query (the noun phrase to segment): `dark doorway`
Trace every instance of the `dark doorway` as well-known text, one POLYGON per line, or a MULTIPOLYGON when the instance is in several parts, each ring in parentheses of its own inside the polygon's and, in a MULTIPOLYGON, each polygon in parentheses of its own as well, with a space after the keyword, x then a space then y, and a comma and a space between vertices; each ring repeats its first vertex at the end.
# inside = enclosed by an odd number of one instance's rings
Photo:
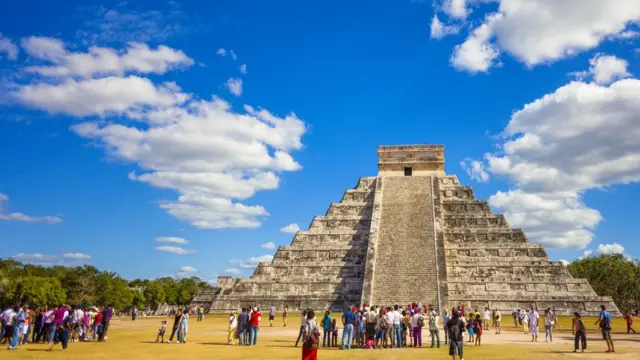
POLYGON ((412 176, 412 168, 410 167, 405 167, 404 170, 404 175, 407 176, 412 176))

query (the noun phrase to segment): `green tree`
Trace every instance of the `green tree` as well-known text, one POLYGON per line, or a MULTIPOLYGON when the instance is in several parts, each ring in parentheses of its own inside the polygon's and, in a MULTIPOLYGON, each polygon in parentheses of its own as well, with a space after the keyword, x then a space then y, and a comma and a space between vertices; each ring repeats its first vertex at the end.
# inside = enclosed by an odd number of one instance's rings
POLYGON ((166 299, 165 290, 164 292, 164 287, 161 283, 157 281, 153 281, 146 286, 144 290, 144 295, 146 299, 148 305, 151 310, 156 311, 161 304, 165 303, 166 299))

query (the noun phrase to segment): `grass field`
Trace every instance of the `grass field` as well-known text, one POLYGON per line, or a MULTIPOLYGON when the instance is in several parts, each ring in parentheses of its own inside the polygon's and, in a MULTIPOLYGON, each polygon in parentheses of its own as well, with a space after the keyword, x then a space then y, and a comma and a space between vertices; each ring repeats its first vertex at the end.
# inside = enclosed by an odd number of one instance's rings
MULTIPOLYGON (((188 344, 153 344, 161 320, 166 319, 171 327, 171 318, 140 318, 134 322, 127 318, 114 319, 106 343, 83 342, 70 344, 68 349, 63 352, 58 344, 51 353, 47 351, 47 345, 29 344, 14 351, 0 350, 0 359, 159 359, 196 358, 211 359, 269 359, 280 360, 301 358, 301 349, 293 347, 298 330, 299 315, 291 315, 289 321, 289 327, 283 328, 280 316, 272 328, 268 328, 268 321, 263 321, 256 347, 227 346, 226 316, 206 316, 203 322, 190 321, 188 344)), ((465 344, 465 359, 522 359, 533 360, 553 358, 570 359, 640 359, 640 336, 625 335, 626 328, 622 319, 615 319, 612 324, 617 354, 603 354, 607 347, 599 337, 599 331, 593 323, 595 319, 585 319, 588 329, 588 352, 584 354, 573 354, 573 339, 571 335, 570 318, 562 318, 559 322, 559 327, 554 333, 554 344, 544 343, 544 330, 539 343, 531 343, 530 338, 507 323, 502 335, 495 335, 493 331, 486 331, 483 337, 485 344, 480 347, 465 344)), ((347 352, 335 349, 319 349, 319 359, 411 360, 416 359, 449 359, 448 348, 443 345, 440 349, 421 348, 366 350, 353 349, 347 352)), ((430 346, 430 339, 425 329, 422 340, 430 346)))

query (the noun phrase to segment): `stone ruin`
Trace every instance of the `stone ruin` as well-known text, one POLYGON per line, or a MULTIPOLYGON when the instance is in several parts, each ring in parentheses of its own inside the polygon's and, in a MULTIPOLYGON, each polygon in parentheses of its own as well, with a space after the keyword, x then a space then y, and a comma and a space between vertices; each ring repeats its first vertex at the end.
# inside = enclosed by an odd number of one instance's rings
POLYGON ((260 263, 250 278, 238 279, 219 277, 217 288, 198 294, 193 303, 204 307, 207 312, 220 313, 251 306, 267 308, 274 303, 280 310, 286 305, 292 310, 304 308, 343 310, 349 304, 407 304, 418 302, 443 309, 459 305, 474 309, 496 308, 507 314, 517 308, 555 309, 559 315, 571 315, 575 310, 587 315, 597 315, 602 303, 615 315, 621 315, 611 298, 598 296, 586 280, 573 278, 562 263, 549 260, 542 245, 529 243, 523 230, 510 228, 504 216, 493 213, 487 201, 477 200, 471 188, 460 184, 456 176, 444 173, 444 147, 440 145, 408 145, 404 146, 379 146, 378 151, 378 176, 360 178, 355 188, 346 190, 340 202, 332 203, 324 216, 314 217, 308 230, 297 232, 290 246, 279 247, 271 263, 260 263))

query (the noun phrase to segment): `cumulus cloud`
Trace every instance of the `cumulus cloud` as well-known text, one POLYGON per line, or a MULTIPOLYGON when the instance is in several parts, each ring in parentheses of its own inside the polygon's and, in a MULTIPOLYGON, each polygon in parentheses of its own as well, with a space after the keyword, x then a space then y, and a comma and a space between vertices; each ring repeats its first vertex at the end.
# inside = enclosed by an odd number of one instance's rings
POLYGON ((611 244, 599 244, 595 252, 599 255, 624 254, 624 247, 621 245, 617 243, 613 243, 611 244))
POLYGON ((0 193, 0 220, 10 221, 33 222, 45 222, 51 224, 55 224, 61 222, 62 218, 55 216, 31 216, 23 213, 17 212, 6 212, 5 205, 9 200, 9 198, 6 194, 0 193))
POLYGON ((167 243, 181 244, 184 245, 189 244, 189 241, 183 238, 175 237, 156 237, 155 240, 156 242, 167 243))
POLYGON ((0 33, 0 60, 4 56, 10 60, 16 60, 18 55, 19 51, 18 47, 14 44, 10 38, 4 37, 2 33, 0 33))
POLYGON ((640 150, 638 118, 640 111, 640 81, 636 79, 623 79, 607 85, 574 81, 526 105, 514 113, 502 134, 499 151, 485 155, 483 168, 494 177, 506 177, 514 187, 510 191, 498 192, 490 198, 491 205, 504 213, 512 226, 524 228, 531 239, 551 247, 583 249, 593 240, 593 229, 602 221, 602 216, 597 210, 587 207, 582 200, 584 192, 617 184, 625 184, 640 181, 640 150))
POLYGON ((617 80, 626 78, 632 75, 627 71, 628 63, 626 60, 618 58, 616 56, 600 54, 596 54, 590 61, 590 67, 588 71, 576 72, 571 74, 581 80, 587 77, 592 77, 594 82, 601 85, 607 85, 617 80))
POLYGON ((175 246, 163 245, 165 246, 159 246, 154 249, 158 251, 172 253, 178 255, 188 255, 195 254, 195 250, 187 250, 183 248, 175 246))
POLYGON ((96 75, 123 75, 129 72, 163 74, 173 69, 191 66, 195 62, 183 52, 162 45, 153 50, 145 44, 132 42, 128 44, 127 48, 120 52, 112 48, 99 47, 95 46, 90 47, 87 52, 69 52, 62 41, 53 38, 35 37, 22 38, 22 46, 32 58, 44 61, 51 65, 37 65, 25 67, 25 71, 49 77, 73 77, 90 78, 96 75))
POLYGON ((452 25, 448 25, 444 24, 439 20, 438 16, 434 14, 431 24, 430 29, 430 34, 431 38, 436 39, 440 39, 446 36, 451 34, 455 34, 459 32, 459 27, 452 25))
POLYGON ((466 159, 460 163, 461 167, 465 170, 471 179, 481 182, 488 182, 491 176, 485 171, 483 162, 475 160, 466 159))
MULTIPOLYGON (((629 25, 640 20, 640 2, 633 0, 619 0, 614 7, 605 1, 566 0, 562 1, 534 0, 494 0, 500 4, 497 11, 485 14, 484 22, 471 30, 466 40, 455 48, 452 63, 456 68, 473 72, 485 72, 492 66, 500 63, 496 61, 500 53, 508 53, 530 67, 543 63, 553 62, 594 48, 607 39, 627 38, 631 35, 629 25)), ((447 0, 441 10, 453 20, 463 19, 468 15, 469 5, 462 0, 447 0)))
POLYGON ((223 270, 224 273, 227 273, 236 275, 240 273, 240 270, 236 268, 228 268, 223 270))
POLYGON ((65 252, 64 254, 63 252, 63 257, 66 258, 74 259, 85 260, 91 259, 91 256, 83 253, 75 252, 65 252))
POLYGON ((53 261, 57 259, 57 257, 53 255, 44 255, 40 253, 19 253, 11 257, 17 260, 25 261, 29 262, 33 261, 38 262, 44 262, 53 261))
POLYGON ((216 53, 217 53, 218 56, 225 57, 227 54, 227 50, 223 48, 219 48, 216 53))
POLYGON ((564 266, 568 266, 570 263, 569 261, 562 259, 560 260, 559 260, 564 266))
POLYGON ((239 69, 242 74, 246 74, 247 72, 247 66, 246 64, 242 64, 239 68, 239 69))
POLYGON ((229 54, 234 61, 237 60, 237 56, 235 52, 233 51, 235 50, 231 50, 230 49, 229 54))
POLYGON ((300 231, 300 227, 297 224, 293 223, 292 223, 280 229, 281 232, 286 233, 292 233, 294 234, 300 231))
POLYGON ((236 96, 241 96, 243 91, 243 80, 239 78, 229 78, 225 84, 225 85, 229 92, 236 96))
POLYGON ((265 249, 269 249, 270 250, 275 248, 276 246, 274 242, 270 241, 271 242, 268 242, 261 244, 261 248, 265 249))
POLYGON ((191 266, 182 266, 180 270, 180 272, 187 273, 194 273, 199 271, 195 268, 191 266))
POLYGON ((230 260, 229 263, 236 265, 241 268, 247 269, 251 269, 256 267, 259 263, 264 262, 270 262, 274 259, 272 255, 261 255, 263 256, 255 257, 250 257, 249 259, 245 260, 241 260, 233 259, 235 260, 230 260))

